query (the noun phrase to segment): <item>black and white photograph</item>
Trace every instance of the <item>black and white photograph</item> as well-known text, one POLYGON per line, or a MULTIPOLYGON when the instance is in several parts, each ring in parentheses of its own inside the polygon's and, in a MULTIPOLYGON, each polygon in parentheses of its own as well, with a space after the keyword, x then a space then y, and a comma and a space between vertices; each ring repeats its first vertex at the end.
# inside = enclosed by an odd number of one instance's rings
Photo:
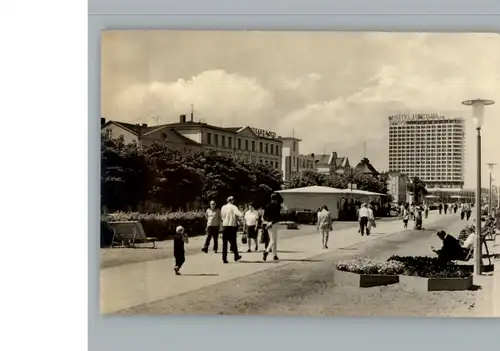
POLYGON ((101 40, 101 139, 100 310, 102 315, 240 315, 362 317, 500 317, 500 246, 500 207, 500 35, 481 33, 415 33, 288 31, 103 30, 101 40))

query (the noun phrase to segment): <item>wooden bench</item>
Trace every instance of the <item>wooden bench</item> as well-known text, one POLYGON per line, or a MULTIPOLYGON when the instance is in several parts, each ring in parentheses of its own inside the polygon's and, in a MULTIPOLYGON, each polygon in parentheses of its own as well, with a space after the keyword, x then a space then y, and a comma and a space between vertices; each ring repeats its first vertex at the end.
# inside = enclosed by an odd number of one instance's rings
MULTIPOLYGON (((484 246, 489 263, 490 266, 492 264, 489 252, 489 249, 486 240, 486 235, 481 235, 481 242, 482 246, 484 246)), ((471 247, 468 252, 466 256, 464 261, 469 261, 473 256, 474 249, 475 248, 471 247)))
POLYGON ((154 245, 150 248, 154 249, 156 246, 155 244, 156 238, 147 237, 147 236, 142 225, 139 221, 114 221, 108 223, 113 231, 113 236, 111 246, 113 248, 116 243, 120 243, 123 247, 128 246, 135 248, 136 243, 151 243, 154 245))

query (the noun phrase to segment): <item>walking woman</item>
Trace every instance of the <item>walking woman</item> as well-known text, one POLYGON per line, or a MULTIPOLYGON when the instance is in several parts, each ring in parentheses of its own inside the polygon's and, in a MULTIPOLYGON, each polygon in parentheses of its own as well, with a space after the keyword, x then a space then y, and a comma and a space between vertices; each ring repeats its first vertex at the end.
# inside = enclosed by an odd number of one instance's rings
POLYGON ((410 216, 408 204, 404 209, 402 219, 403 217, 404 228, 406 229, 408 225, 408 223, 410 216))
POLYGON ((323 249, 328 249, 328 244, 329 234, 332 229, 332 222, 331 215, 326 205, 324 205, 321 209, 321 210, 318 214, 317 226, 317 230, 321 232, 322 236, 322 245, 323 249))

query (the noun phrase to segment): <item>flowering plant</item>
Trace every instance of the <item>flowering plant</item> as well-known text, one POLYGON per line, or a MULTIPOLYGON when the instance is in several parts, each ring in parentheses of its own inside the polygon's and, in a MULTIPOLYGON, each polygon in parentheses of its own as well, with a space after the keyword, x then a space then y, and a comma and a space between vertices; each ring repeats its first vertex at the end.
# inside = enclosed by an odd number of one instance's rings
POLYGON ((423 277, 426 278, 464 278, 470 276, 471 272, 451 262, 444 262, 435 257, 417 256, 416 257, 412 256, 391 256, 387 261, 394 261, 402 263, 404 266, 404 275, 423 277))
POLYGON ((394 261, 380 262, 364 258, 356 258, 351 260, 338 262, 336 266, 337 269, 343 271, 360 274, 387 275, 397 275, 403 273, 404 269, 404 265, 402 263, 394 261))

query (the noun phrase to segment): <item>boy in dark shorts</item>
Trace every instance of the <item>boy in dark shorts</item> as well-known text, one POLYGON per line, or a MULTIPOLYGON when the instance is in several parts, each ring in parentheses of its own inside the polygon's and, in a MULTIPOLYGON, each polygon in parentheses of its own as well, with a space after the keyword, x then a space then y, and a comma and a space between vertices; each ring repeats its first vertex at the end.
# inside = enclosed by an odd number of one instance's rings
POLYGON ((174 270, 176 275, 181 275, 180 270, 185 261, 185 250, 184 245, 189 242, 187 234, 182 226, 178 226, 176 229, 176 232, 174 236, 174 251, 175 265, 174 270))

